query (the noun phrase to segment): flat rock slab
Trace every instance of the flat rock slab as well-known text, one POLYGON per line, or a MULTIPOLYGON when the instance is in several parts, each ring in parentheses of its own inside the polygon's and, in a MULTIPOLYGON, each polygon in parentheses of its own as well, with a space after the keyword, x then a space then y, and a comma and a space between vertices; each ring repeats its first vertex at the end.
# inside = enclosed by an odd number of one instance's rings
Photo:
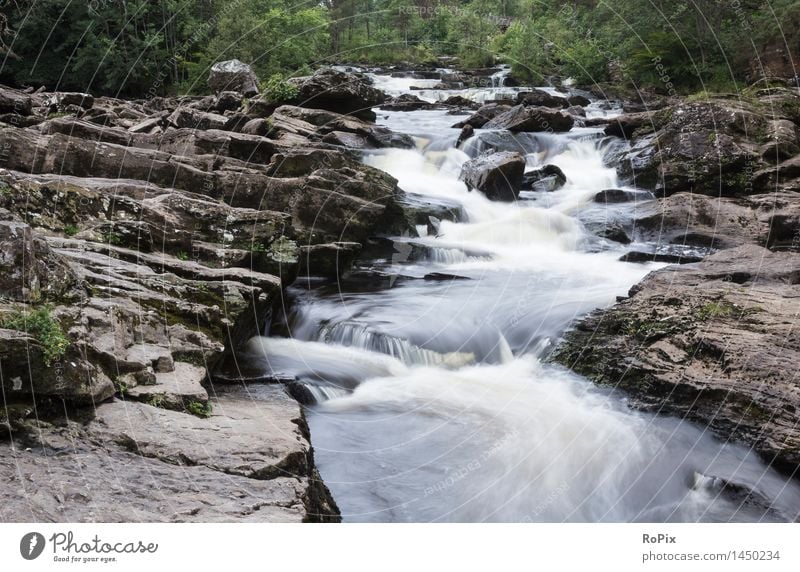
POLYGON ((64 454, 56 455, 13 449, 6 444, 0 445, 0 477, 5 485, 0 490, 0 522, 301 522, 307 515, 302 499, 307 485, 303 479, 284 478, 262 481, 234 475, 226 475, 203 466, 180 466, 142 457, 115 447, 88 446, 84 443, 64 454))
POLYGON ((304 477, 310 473, 310 446, 301 429, 304 424, 298 404, 276 386, 270 400, 254 401, 244 396, 223 394, 212 400, 212 415, 206 419, 137 402, 116 401, 98 406, 95 419, 86 428, 91 438, 101 443, 112 443, 133 452, 177 465, 199 465, 230 474, 265 480, 281 477, 304 477))
POLYGON ((126 396, 139 401, 146 401, 151 403, 155 400, 163 401, 163 407, 170 409, 182 409, 190 403, 194 402, 203 404, 207 403, 209 398, 206 389, 202 386, 202 382, 206 376, 206 368, 183 362, 175 362, 173 371, 155 374, 156 381, 155 385, 141 385, 128 389, 126 396))
POLYGON ((224 389, 213 399, 214 413, 206 419, 137 402, 115 401, 98 406, 95 418, 83 424, 73 421, 30 425, 25 441, 0 441, 0 478, 6 485, 0 489, 0 522, 272 522, 339 521, 338 511, 314 466, 306 425, 299 405, 277 386, 260 388, 258 402, 236 388, 224 389))

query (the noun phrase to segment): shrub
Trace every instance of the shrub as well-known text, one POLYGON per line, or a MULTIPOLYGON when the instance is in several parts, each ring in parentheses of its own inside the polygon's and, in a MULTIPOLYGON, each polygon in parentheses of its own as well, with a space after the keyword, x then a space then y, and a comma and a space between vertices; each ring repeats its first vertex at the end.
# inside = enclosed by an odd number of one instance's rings
POLYGON ((24 331, 36 339, 42 349, 44 364, 49 367, 54 360, 64 355, 69 343, 59 323, 51 314, 50 306, 41 306, 31 311, 24 310, 13 313, 2 320, 2 327, 9 329, 24 331))
POLYGON ((297 87, 289 83, 279 74, 273 74, 266 83, 262 86, 262 90, 267 96, 270 101, 276 103, 281 103, 295 100, 299 95, 299 91, 297 87))
POLYGON ((186 411, 191 414, 202 418, 206 418, 210 416, 212 411, 212 407, 210 403, 207 402, 205 403, 197 401, 190 401, 186 406, 186 411))

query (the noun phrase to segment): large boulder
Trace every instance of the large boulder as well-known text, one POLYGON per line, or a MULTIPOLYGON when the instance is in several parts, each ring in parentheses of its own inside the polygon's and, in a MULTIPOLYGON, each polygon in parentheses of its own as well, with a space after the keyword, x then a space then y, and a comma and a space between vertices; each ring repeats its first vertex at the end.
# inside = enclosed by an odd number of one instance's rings
POLYGON ((467 118, 453 125, 452 128, 462 128, 467 125, 469 125, 473 128, 477 129, 482 127, 491 120, 511 109, 511 106, 495 103, 491 103, 481 107, 473 114, 467 118))
POLYGON ((612 119, 604 129, 605 135, 614 136, 630 139, 638 130, 651 126, 653 116, 653 112, 640 112, 636 113, 626 113, 612 119))
POLYGON ((716 196, 740 196, 766 191, 766 187, 759 182, 768 180, 768 176, 761 177, 757 174, 768 165, 762 157, 768 157, 772 164, 792 153, 797 147, 794 125, 782 117, 769 117, 764 114, 759 103, 740 100, 713 99, 708 101, 682 102, 649 115, 626 116, 610 124, 607 133, 633 137, 631 148, 623 154, 617 168, 620 178, 624 181, 654 191, 659 195, 666 196, 679 192, 692 192, 716 196))
POLYGON ((32 102, 30 96, 17 90, 7 88, 0 86, 0 114, 13 113, 24 116, 30 115, 32 110, 32 102))
POLYGON ((259 80, 252 68, 248 65, 236 59, 216 63, 212 66, 208 80, 209 87, 216 93, 221 93, 227 91, 234 91, 240 93, 244 96, 249 97, 259 93, 259 80))
MULTIPOLYGON (((528 106, 538 106, 554 108, 568 108, 571 104, 569 100, 563 97, 554 95, 540 89, 535 89, 528 91, 518 93, 516 99, 516 103, 528 106)), ((585 105, 585 103, 578 103, 575 105, 585 105)))
POLYGON ((499 152, 494 154, 480 156, 467 162, 463 165, 460 178, 465 182, 470 190, 479 190, 492 200, 505 201, 513 201, 518 198, 525 166, 525 159, 521 154, 514 152, 499 152))
POLYGON ((487 129, 507 129, 513 132, 565 132, 570 130, 574 123, 574 119, 571 115, 545 107, 518 105, 487 122, 483 127, 487 129))
POLYGON ((354 115, 367 120, 374 120, 375 115, 371 108, 378 106, 385 102, 386 96, 383 92, 373 87, 357 76, 330 68, 323 68, 318 70, 311 76, 290 79, 289 82, 297 87, 299 92, 297 103, 303 107, 319 109, 324 109, 342 114, 354 115))

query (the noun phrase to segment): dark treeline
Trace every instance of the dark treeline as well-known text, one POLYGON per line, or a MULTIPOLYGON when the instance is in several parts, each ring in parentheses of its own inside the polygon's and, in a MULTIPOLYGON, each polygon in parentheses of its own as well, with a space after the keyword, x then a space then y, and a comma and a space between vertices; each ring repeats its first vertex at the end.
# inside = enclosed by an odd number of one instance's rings
POLYGON ((504 61, 511 64, 518 79, 537 82, 550 75, 571 76, 581 83, 629 81, 638 86, 664 86, 666 76, 678 91, 731 88, 786 68, 786 57, 800 53, 800 2, 787 0, 575 0, 568 2, 545 0, 323 0, 316 2, 287 0, 0 0, 0 82, 126 95, 203 91, 209 67, 214 61, 237 58, 253 65, 262 78, 302 74, 324 61, 434 64, 440 56, 455 57, 461 67, 480 67, 504 61), (762 70, 757 61, 765 53, 769 70, 762 70))

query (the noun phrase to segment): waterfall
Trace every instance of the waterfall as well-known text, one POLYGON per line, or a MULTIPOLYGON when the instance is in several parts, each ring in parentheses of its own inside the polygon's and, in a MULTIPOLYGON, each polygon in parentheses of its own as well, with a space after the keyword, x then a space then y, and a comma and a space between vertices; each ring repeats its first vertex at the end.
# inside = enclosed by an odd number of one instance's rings
MULTIPOLYGON (((343 279, 333 288, 291 288, 294 303, 288 338, 261 337, 250 340, 248 360, 279 377, 297 379, 316 402, 306 410, 317 463, 347 521, 779 521, 799 518, 800 486, 773 471, 746 448, 718 441, 689 422, 630 411, 624 397, 597 387, 566 369, 542 362, 541 357, 575 319, 611 303, 658 265, 620 262, 624 247, 589 234, 583 221, 625 216, 631 206, 594 203, 597 191, 620 186, 614 167, 607 164, 615 146, 597 128, 576 128, 566 134, 514 134, 480 129, 460 150, 453 147, 458 118, 444 109, 410 112, 379 112, 379 123, 417 137, 416 149, 384 149, 365 153, 364 162, 393 176, 414 207, 453 205, 460 216, 437 222, 433 233, 423 224, 415 237, 394 237, 394 245, 407 255, 381 259, 380 272, 404 277, 377 287, 343 279), (525 156, 527 170, 553 164, 565 172, 566 184, 555 192, 530 191, 517 202, 495 202, 458 180, 462 165, 472 157, 497 150, 516 150, 525 156), (446 279, 424 280, 433 272, 446 279)), ((509 71, 504 68, 491 76, 491 88, 452 91, 412 91, 434 101, 456 92, 477 102, 497 96, 509 71)), ((421 80, 376 76, 378 87, 406 93, 421 80)), ((593 113, 611 115, 619 111, 589 106, 593 113)), ((372 271, 368 259, 358 268, 361 274, 372 271)))

